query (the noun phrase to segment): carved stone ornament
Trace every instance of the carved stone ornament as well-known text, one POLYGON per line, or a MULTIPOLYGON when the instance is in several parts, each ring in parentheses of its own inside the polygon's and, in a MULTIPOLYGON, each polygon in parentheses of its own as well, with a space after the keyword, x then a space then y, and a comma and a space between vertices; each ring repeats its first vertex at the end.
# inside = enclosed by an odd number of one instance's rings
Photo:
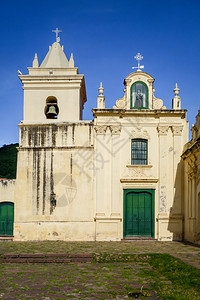
POLYGON ((146 170, 147 169, 137 166, 133 166, 126 168, 126 169, 123 175, 124 178, 146 178, 148 177, 145 172, 146 170))
POLYGON ((126 86, 130 85, 131 81, 131 79, 125 79, 124 82, 125 82, 125 86, 126 86))
POLYGON ((105 134, 107 129, 107 125, 101 125, 103 126, 98 125, 94 127, 94 128, 96 132, 96 134, 105 134))
POLYGON ((152 78, 148 79, 147 80, 150 85, 153 85, 154 79, 152 78))
POLYGON ((171 127, 172 129, 173 135, 181 135, 182 129, 183 131, 183 126, 173 126, 171 127))
POLYGON ((112 135, 116 135, 120 134, 121 130, 121 126, 119 125, 111 125, 113 126, 109 126, 110 130, 112 135))
POLYGON ((195 142, 197 138, 198 129, 194 124, 191 129, 192 133, 192 141, 195 142))
POLYGON ((196 177, 196 176, 195 172, 191 171, 190 172, 189 174, 188 172, 188 180, 191 181, 196 177))
POLYGON ((136 130, 132 130, 130 136, 131 139, 137 139, 135 138, 144 139, 150 140, 150 137, 148 132, 146 131, 148 130, 143 130, 140 128, 138 128, 137 132, 136 130))
POLYGON ((117 108, 118 109, 122 109, 126 108, 126 104, 127 104, 125 99, 125 95, 124 97, 116 100, 116 105, 112 107, 115 109, 117 108))
POLYGON ((153 109, 162 109, 163 105, 163 100, 159 99, 160 98, 153 97, 153 109))
POLYGON ((145 175, 145 170, 142 168, 136 168, 134 169, 130 169, 129 172, 129 176, 132 177, 147 177, 146 173, 145 175))
POLYGON ((161 135, 167 135, 169 128, 169 126, 163 125, 158 125, 157 130, 160 136, 161 135))
POLYGON ((199 184, 200 180, 200 169, 198 169, 196 177, 197 180, 197 184, 199 184))

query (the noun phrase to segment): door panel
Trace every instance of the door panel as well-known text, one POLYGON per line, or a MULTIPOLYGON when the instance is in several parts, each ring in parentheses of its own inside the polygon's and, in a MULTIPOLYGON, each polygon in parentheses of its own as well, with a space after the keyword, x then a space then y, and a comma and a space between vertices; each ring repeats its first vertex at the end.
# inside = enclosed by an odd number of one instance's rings
POLYGON ((153 238, 154 232, 154 190, 125 190, 124 193, 124 236, 152 236, 153 238))
POLYGON ((2 202, 4 203, 0 203, 0 236, 11 236, 13 235, 13 231, 14 213, 14 204, 10 202, 2 202))

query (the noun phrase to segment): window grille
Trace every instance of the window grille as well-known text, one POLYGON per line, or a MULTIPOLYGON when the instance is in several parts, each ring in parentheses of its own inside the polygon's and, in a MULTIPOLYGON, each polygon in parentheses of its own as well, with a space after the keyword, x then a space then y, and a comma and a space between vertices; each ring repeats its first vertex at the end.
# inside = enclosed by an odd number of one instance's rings
POLYGON ((131 151, 131 164, 136 165, 147 165, 148 159, 148 141, 143 139, 134 139, 132 140, 131 151))

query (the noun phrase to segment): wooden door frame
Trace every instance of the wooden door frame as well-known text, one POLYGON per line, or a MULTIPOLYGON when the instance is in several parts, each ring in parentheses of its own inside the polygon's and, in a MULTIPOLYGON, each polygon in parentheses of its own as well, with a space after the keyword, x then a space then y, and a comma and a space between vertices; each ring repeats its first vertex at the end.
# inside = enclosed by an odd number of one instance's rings
POLYGON ((155 189, 123 189, 123 238, 126 238, 125 231, 126 227, 125 229, 126 223, 125 225, 126 213, 126 195, 130 192, 147 192, 151 194, 152 196, 152 226, 151 230, 152 232, 152 238, 155 238, 155 189))

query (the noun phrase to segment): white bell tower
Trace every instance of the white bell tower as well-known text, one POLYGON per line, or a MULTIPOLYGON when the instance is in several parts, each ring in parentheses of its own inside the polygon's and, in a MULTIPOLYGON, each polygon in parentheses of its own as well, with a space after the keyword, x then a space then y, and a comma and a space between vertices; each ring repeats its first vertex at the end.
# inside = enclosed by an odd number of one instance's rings
POLYGON ((64 47, 59 44, 60 38, 56 35, 56 41, 49 47, 49 51, 41 64, 39 65, 37 54, 35 56, 32 66, 28 68, 29 74, 27 75, 19 75, 20 80, 22 81, 24 92, 24 115, 23 122, 24 124, 62 122, 76 122, 82 119, 82 113, 84 106, 84 104, 87 100, 86 95, 84 75, 78 74, 78 68, 74 66, 74 61, 72 53, 69 62, 64 52, 64 47))

